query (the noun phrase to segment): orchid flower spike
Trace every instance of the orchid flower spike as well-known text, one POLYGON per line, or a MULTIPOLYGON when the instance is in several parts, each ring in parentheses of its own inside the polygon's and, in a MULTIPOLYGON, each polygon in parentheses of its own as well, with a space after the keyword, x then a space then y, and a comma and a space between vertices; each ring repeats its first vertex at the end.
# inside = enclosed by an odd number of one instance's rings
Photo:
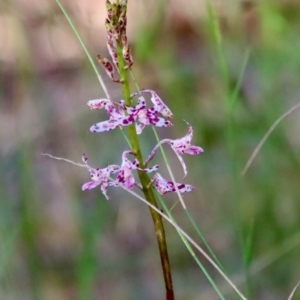
POLYGON ((187 174, 187 169, 183 159, 181 155, 186 154, 195 155, 203 153, 205 151, 200 147, 191 145, 191 141, 193 136, 193 128, 188 122, 184 120, 188 126, 189 128, 188 133, 182 138, 174 140, 168 139, 161 140, 154 148, 150 153, 148 157, 145 162, 146 166, 149 162, 154 156, 157 150, 161 145, 166 143, 169 144, 174 151, 178 158, 183 168, 184 172, 184 178, 187 174))
POLYGON ((162 195, 172 192, 176 192, 176 188, 175 185, 176 184, 177 188, 180 193, 183 193, 192 191, 194 188, 192 185, 180 183, 176 183, 172 182, 165 179, 158 173, 156 173, 152 179, 149 185, 150 185, 154 182, 156 188, 158 192, 162 195))
POLYGON ((140 166, 138 160, 136 159, 132 162, 126 157, 130 154, 134 155, 134 152, 130 151, 124 151, 122 155, 122 162, 117 179, 116 178, 117 183, 124 184, 126 188, 131 189, 132 189, 135 184, 136 184, 135 179, 133 175, 132 170, 138 170, 146 173, 150 173, 158 170, 159 166, 157 165, 156 165, 151 168, 144 168, 146 169, 140 168, 140 166))
POLYGON ((101 185, 101 191, 108 201, 109 197, 107 195, 107 190, 108 186, 118 186, 118 185, 115 181, 110 178, 110 174, 118 172, 120 168, 120 166, 116 165, 109 165, 105 168, 102 169, 98 168, 93 168, 89 166, 87 162, 88 158, 83 154, 82 159, 86 167, 90 173, 90 174, 92 181, 85 183, 82 187, 83 191, 92 189, 98 186, 99 185, 101 185))

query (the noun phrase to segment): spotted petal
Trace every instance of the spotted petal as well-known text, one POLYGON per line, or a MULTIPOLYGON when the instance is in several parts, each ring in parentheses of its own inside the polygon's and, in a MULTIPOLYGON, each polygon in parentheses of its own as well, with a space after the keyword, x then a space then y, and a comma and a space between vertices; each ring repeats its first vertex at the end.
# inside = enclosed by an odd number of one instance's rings
POLYGON ((101 181, 92 181, 85 183, 82 187, 82 189, 83 191, 92 189, 96 187, 101 184, 101 181))
POLYGON ((102 66, 105 70, 107 74, 110 78, 112 81, 120 83, 121 82, 120 79, 115 78, 114 72, 114 68, 113 65, 108 59, 104 58, 102 58, 99 54, 97 57, 98 61, 102 66))
POLYGON ((132 170, 138 170, 147 173, 153 172, 157 170, 158 169, 158 165, 153 166, 155 167, 149 168, 145 168, 147 169, 140 168, 138 160, 136 159, 132 162, 126 157, 134 152, 130 151, 124 151, 122 155, 122 162, 119 173, 117 178, 117 182, 118 182, 125 185, 128 189, 132 189, 134 185, 136 185, 135 179, 133 175, 132 170))
POLYGON ((173 114, 171 111, 157 94, 152 90, 142 90, 142 91, 134 93, 130 96, 133 97, 142 94, 147 94, 147 93, 151 95, 151 99, 150 99, 154 105, 153 112, 157 112, 161 113, 164 117, 171 118, 173 118, 173 114))
POLYGON ((148 113, 147 112, 147 116, 150 123, 155 126, 160 127, 169 127, 173 125, 169 120, 165 120, 164 118, 158 117, 155 115, 148 113))
POLYGON ((143 124, 143 125, 137 125, 137 130, 139 135, 141 133, 144 127, 144 125, 152 125, 159 127, 167 127, 172 126, 172 124, 169 120, 165 120, 165 119, 157 116, 158 110, 154 109, 147 109, 145 100, 143 96, 139 96, 138 102, 136 106, 130 107, 125 105, 125 109, 127 113, 130 117, 131 122, 137 122, 137 121, 143 124))
POLYGON ((118 165, 110 165, 103 169, 90 167, 87 163, 88 159, 84 154, 82 157, 83 162, 90 173, 90 174, 92 181, 86 182, 88 183, 83 184, 82 189, 83 191, 92 189, 100 185, 101 187, 101 191, 108 201, 110 199, 107 195, 107 190, 108 186, 117 186, 116 182, 110 179, 110 174, 118 172, 120 168, 118 165))
POLYGON ((141 111, 145 110, 146 108, 146 102, 144 98, 144 97, 140 96, 142 97, 139 97, 138 101, 136 106, 130 107, 131 106, 126 106, 126 110, 129 115, 136 115, 141 111))
POLYGON ((162 195, 163 195, 170 192, 176 192, 176 189, 175 184, 176 184, 178 191, 181 193, 189 192, 193 190, 194 188, 192 185, 180 183, 175 183, 171 181, 169 181, 165 179, 158 173, 156 173, 152 180, 155 182, 155 186, 158 192, 162 195))
POLYGON ((148 157, 145 162, 145 165, 147 165, 149 161, 153 158, 157 150, 161 145, 166 143, 169 144, 174 151, 178 158, 183 168, 184 174, 184 178, 187 174, 187 169, 183 159, 181 155, 184 154, 196 155, 204 152, 204 151, 201 147, 197 146, 191 145, 191 141, 193 136, 193 128, 185 121, 189 127, 188 133, 182 138, 174 140, 168 139, 161 140, 154 148, 150 153, 148 157))
POLYGON ((107 99, 95 99, 93 100, 88 101, 87 105, 91 108, 89 109, 101 109, 109 102, 111 101, 107 99))
POLYGON ((205 151, 200 147, 191 145, 191 141, 193 136, 193 129, 191 125, 187 122, 184 120, 187 124, 189 128, 188 133, 182 138, 174 140, 170 140, 170 142, 169 142, 171 146, 176 153, 182 154, 187 153, 192 155, 196 155, 201 153, 205 151))
POLYGON ((90 132, 98 133, 101 132, 109 131, 114 129, 122 125, 122 120, 120 119, 116 120, 111 118, 111 119, 97 123, 90 127, 90 132))

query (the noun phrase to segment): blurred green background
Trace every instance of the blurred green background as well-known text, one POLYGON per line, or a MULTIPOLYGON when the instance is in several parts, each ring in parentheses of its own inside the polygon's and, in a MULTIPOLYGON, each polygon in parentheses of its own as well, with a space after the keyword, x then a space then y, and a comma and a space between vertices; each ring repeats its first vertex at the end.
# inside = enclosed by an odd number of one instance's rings
MULTIPOLYGON (((295 111, 278 126, 268 139, 244 177, 241 172, 252 152, 274 121, 282 114, 300 101, 300 2, 295 0, 241 1, 211 1, 222 32, 222 53, 227 66, 222 65, 212 23, 203 0, 141 1, 129 0, 128 17, 128 34, 134 57, 133 69, 141 88, 153 89, 160 95, 175 114, 174 127, 159 130, 161 138, 179 138, 188 131, 182 119, 188 120, 194 127, 194 144, 203 146, 205 153, 200 156, 184 156, 189 172, 186 181, 198 187, 193 193, 185 195, 185 200, 194 218, 224 266, 227 273, 251 299, 286 299, 300 278, 300 111, 295 111), (235 104, 229 107, 228 99, 236 87, 245 61, 246 65, 235 104)), ((77 299, 163 299, 164 290, 157 246, 148 208, 119 189, 109 189, 110 201, 105 200, 98 189, 82 193, 81 186, 90 179, 86 170, 40 155, 45 152, 80 162, 82 153, 86 153, 92 166, 104 166, 109 163, 121 163, 120 153, 128 148, 120 131, 98 134, 87 132, 91 125, 107 118, 106 113, 87 109, 86 101, 104 96, 96 77, 72 30, 55 2, 46 0, 6 1, 0 2, 0 139, 0 179, 0 299, 44 300, 77 299)), ((219 299, 173 228, 165 221, 176 299, 219 299)), ((73 1, 64 0, 64 4, 93 56, 100 54, 107 57, 105 27, 105 0, 73 1)), ((228 299, 238 299, 216 271, 199 255, 201 260, 228 299)), ((178 223, 201 244, 181 207, 177 205, 172 211, 178 223)), ((156 143, 151 129, 147 128, 141 140, 145 157, 156 143)), ((177 180, 182 181, 182 170, 175 155, 166 146, 177 180)), ((101 69, 110 93, 116 100, 122 98, 120 86, 110 82, 101 69)), ((166 202, 171 207, 177 200, 176 195, 166 195, 166 202)), ((159 154, 156 160, 164 166, 159 154)), ((161 172, 168 176, 163 166, 161 172)))

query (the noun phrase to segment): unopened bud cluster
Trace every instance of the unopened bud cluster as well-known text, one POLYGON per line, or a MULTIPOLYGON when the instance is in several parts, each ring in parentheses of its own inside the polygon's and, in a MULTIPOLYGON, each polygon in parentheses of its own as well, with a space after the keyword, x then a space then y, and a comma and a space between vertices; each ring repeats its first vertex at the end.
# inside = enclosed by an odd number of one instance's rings
POLYGON ((119 73, 118 54, 118 49, 121 49, 124 60, 126 65, 125 68, 127 69, 131 67, 133 63, 133 61, 131 53, 131 49, 128 43, 127 38, 126 32, 127 18, 126 14, 127 10, 127 1, 121 1, 118 3, 111 3, 108 1, 106 2, 107 14, 106 24, 107 40, 107 47, 113 63, 113 65, 109 60, 98 55, 98 59, 99 63, 103 66, 111 80, 115 82, 120 82, 120 79, 115 78, 114 71, 114 66, 119 73))

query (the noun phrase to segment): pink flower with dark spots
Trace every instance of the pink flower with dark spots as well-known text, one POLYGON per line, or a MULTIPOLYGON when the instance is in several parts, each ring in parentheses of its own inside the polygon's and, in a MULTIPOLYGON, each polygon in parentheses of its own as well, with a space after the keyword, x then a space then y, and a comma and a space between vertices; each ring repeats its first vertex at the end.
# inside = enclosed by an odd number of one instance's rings
POLYGON ((173 118, 173 115, 171 111, 157 94, 157 93, 152 90, 146 89, 148 90, 144 90, 132 94, 131 97, 134 97, 143 94, 150 94, 151 96, 150 100, 151 100, 154 105, 154 107, 148 110, 151 112, 156 113, 162 113, 160 114, 167 118, 173 118))
POLYGON ((95 100, 90 100, 88 103, 91 109, 100 109, 104 107, 106 111, 110 116, 109 120, 100 122, 93 125, 90 129, 91 132, 96 132, 98 133, 112 130, 120 126, 127 126, 133 123, 134 121, 134 117, 125 114, 124 109, 124 102, 122 99, 119 103, 117 108, 113 105, 112 101, 111 101, 107 99, 97 99, 95 100))
POLYGON ((88 159, 84 154, 82 157, 83 161, 90 174, 92 181, 85 183, 82 187, 83 191, 92 189, 100 185, 101 187, 101 191, 108 201, 109 197, 107 195, 107 190, 108 186, 118 186, 118 185, 115 181, 110 178, 110 174, 112 174, 118 172, 120 168, 120 166, 116 165, 110 165, 103 169, 90 167, 87 163, 88 159))
POLYGON ((158 170, 159 166, 157 165, 156 165, 151 168, 140 168, 138 160, 136 159, 132 162, 126 157, 130 154, 135 154, 131 151, 124 151, 122 155, 122 162, 117 179, 115 180, 119 183, 122 184, 127 188, 131 190, 136 183, 133 175, 132 170, 138 170, 146 173, 150 173, 158 170))
MULTIPOLYGON (((172 192, 176 192, 176 188, 174 182, 166 180, 158 173, 156 173, 152 179, 151 182, 152 184, 154 181, 154 184, 158 192, 162 195, 172 192)), ((191 190, 195 189, 192 185, 180 183, 176 183, 177 188, 180 193, 183 193, 193 191, 191 190)))
POLYGON ((146 125, 151 125, 159 127, 168 127, 173 125, 170 121, 156 115, 160 112, 159 111, 156 107, 153 107, 149 109, 147 109, 146 104, 146 102, 143 96, 140 96, 138 100, 137 106, 131 107, 126 106, 126 110, 128 114, 134 118, 134 120, 139 127, 138 130, 138 134, 140 134, 145 126, 146 125), (142 125, 138 124, 141 123, 142 125))
POLYGON ((154 148, 149 155, 146 161, 145 160, 145 165, 147 165, 149 161, 153 158, 157 150, 160 146, 161 145, 166 143, 169 144, 174 151, 178 158, 183 168, 184 172, 184 178, 187 174, 187 169, 183 159, 181 155, 186 154, 195 155, 203 153, 205 151, 200 147, 191 145, 191 141, 193 136, 193 128, 189 123, 184 120, 187 124, 189 128, 188 133, 182 138, 174 140, 168 139, 161 140, 154 148))
POLYGON ((145 126, 146 125, 153 125, 159 127, 168 127, 172 125, 170 121, 163 118, 157 116, 158 110, 154 108, 147 109, 145 99, 141 96, 138 101, 137 105, 132 107, 128 106, 124 104, 124 100, 120 100, 117 109, 114 105, 111 100, 105 99, 99 99, 91 100, 87 103, 91 109, 101 109, 104 107, 106 111, 110 116, 109 120, 100 122, 93 125, 90 129, 91 132, 100 132, 109 131, 119 127, 131 125, 135 122, 136 129, 138 134, 140 134, 145 126))
POLYGON ((95 99, 93 100, 89 100, 87 104, 90 108, 91 109, 102 109, 106 104, 109 100, 107 99, 95 99))

